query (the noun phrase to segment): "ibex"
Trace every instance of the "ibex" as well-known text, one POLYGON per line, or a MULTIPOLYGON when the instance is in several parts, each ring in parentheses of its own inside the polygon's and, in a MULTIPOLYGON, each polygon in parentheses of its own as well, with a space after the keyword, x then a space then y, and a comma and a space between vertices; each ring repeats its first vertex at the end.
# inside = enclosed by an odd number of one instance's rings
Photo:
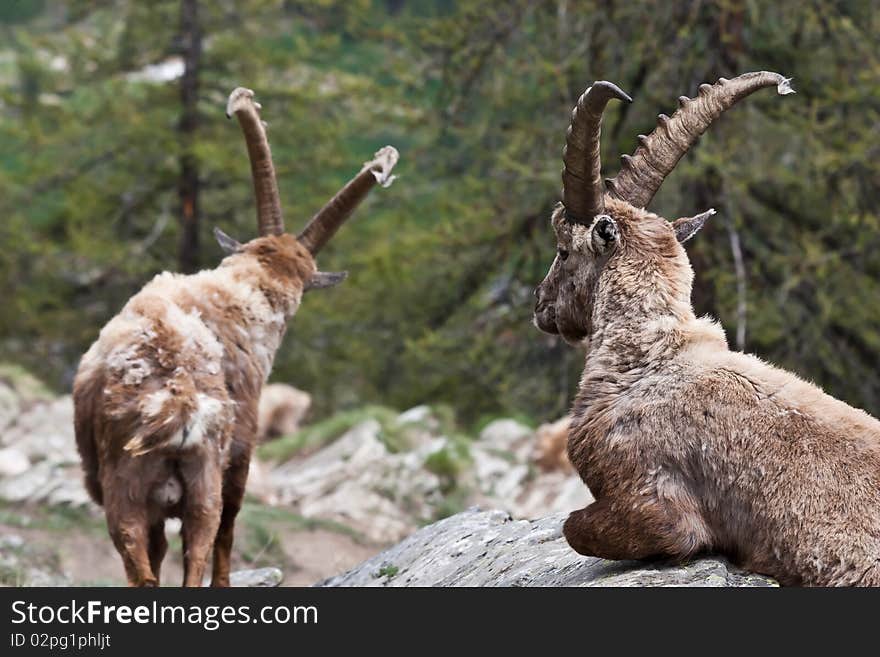
POLYGON ((228 586, 235 517, 241 506, 256 432, 258 400, 285 330, 286 321, 298 310, 304 291, 336 285, 346 274, 318 272, 314 258, 376 182, 388 185, 398 152, 387 146, 320 210, 297 237, 285 233, 275 174, 265 130, 251 91, 239 87, 229 97, 227 116, 236 115, 243 130, 250 159, 258 213, 259 237, 242 245, 215 229, 222 247, 229 253, 217 268, 185 276, 165 272, 155 277, 108 323, 82 359, 74 383, 75 431, 88 491, 96 503, 104 505, 110 535, 123 561, 129 585, 158 586, 161 562, 167 549, 164 527, 166 517, 181 517, 184 558, 184 586, 201 586, 209 554, 213 548, 212 586, 228 586))
POLYGON ((567 447, 571 461, 597 501, 570 514, 562 529, 568 542, 578 553, 610 559, 670 558, 681 561, 701 552, 719 552, 749 570, 774 576, 783 585, 880 585, 880 421, 825 394, 816 386, 750 355, 730 351, 720 325, 707 318, 696 318, 691 305, 692 268, 681 244, 694 235, 713 211, 669 222, 645 209, 667 175, 709 125, 735 103, 760 88, 775 87, 780 95, 793 93, 788 81, 774 72, 755 72, 701 86, 697 98, 682 97, 673 117, 661 115, 653 134, 641 137, 634 155, 624 157, 621 172, 603 186, 600 174, 600 124, 604 108, 610 99, 632 100, 609 82, 596 82, 581 96, 573 113, 564 151, 563 200, 551 215, 558 246, 556 258, 536 292, 535 323, 541 330, 587 346, 585 366, 572 410, 573 419, 567 447))

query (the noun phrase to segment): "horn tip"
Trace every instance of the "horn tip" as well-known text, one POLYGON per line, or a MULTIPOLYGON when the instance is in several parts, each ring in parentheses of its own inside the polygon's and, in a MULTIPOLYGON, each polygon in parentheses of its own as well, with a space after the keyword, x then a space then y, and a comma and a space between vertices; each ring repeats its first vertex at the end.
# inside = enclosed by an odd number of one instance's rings
POLYGON ((797 93, 791 86, 791 82, 793 78, 782 78, 781 82, 778 83, 777 88, 777 93, 780 95, 785 95, 797 93))
POLYGON ((244 109, 249 106, 254 106, 255 104, 253 100, 254 96, 253 90, 242 87, 238 87, 233 90, 228 98, 226 109, 226 114, 227 118, 231 118, 236 113, 244 109))
POLYGON ((379 184, 383 187, 389 187, 396 177, 390 173, 399 160, 399 152, 395 147, 388 145, 375 152, 373 160, 365 164, 365 168, 370 169, 379 184))
POLYGON ((608 81, 602 80, 594 82, 587 90, 588 93, 593 88, 601 88, 613 98, 629 103, 633 102, 632 98, 617 85, 608 81))

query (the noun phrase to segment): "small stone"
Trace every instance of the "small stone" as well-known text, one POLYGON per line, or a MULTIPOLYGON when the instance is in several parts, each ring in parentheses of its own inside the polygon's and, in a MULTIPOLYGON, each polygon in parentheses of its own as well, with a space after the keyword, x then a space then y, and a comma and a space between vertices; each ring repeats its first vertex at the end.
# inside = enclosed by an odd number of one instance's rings
POLYGON ((398 424, 423 423, 429 422, 432 418, 432 412, 430 406, 426 405, 419 405, 401 413, 396 420, 398 424))
POLYGON ((273 567, 265 567, 257 569, 235 571, 230 574, 230 585, 233 587, 275 587, 279 586, 283 579, 283 574, 280 569, 273 567))
POLYGON ((16 549, 21 548, 24 544, 24 539, 20 535, 12 534, 7 534, 9 535, 0 536, 0 550, 7 549, 16 549))

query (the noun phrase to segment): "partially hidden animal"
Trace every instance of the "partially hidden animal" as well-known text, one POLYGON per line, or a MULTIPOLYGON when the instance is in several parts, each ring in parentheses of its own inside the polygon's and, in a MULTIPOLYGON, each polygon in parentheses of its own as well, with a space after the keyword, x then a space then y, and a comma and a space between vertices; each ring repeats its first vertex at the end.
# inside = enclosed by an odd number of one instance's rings
POLYGON ((545 279, 537 286, 534 320, 540 330, 586 346, 585 365, 573 406, 566 452, 597 501, 569 515, 562 529, 568 542, 578 553, 612 559, 664 558, 680 561, 702 552, 722 553, 746 569, 773 576, 784 585, 880 585, 880 421, 824 393, 819 387, 750 355, 729 350, 722 328, 709 318, 696 318, 691 303, 693 272, 682 243, 693 236, 714 211, 669 221, 645 209, 665 178, 702 133, 725 111, 752 92, 771 86, 784 96, 793 92, 788 79, 772 72, 755 72, 701 86, 695 98, 680 97, 678 110, 670 117, 660 115, 657 126, 624 161, 618 176, 602 184, 599 152, 601 116, 610 99, 631 101, 614 83, 597 81, 581 96, 574 109, 564 151, 563 199, 551 216, 558 251, 545 279))
POLYGON ((337 284, 346 274, 319 272, 314 257, 376 183, 388 186, 398 153, 386 146, 313 217, 298 236, 285 233, 273 163, 265 129, 251 90, 237 88, 229 98, 226 115, 239 118, 249 155, 257 205, 259 237, 242 245, 215 228, 215 236, 228 254, 216 268, 187 276, 164 272, 153 278, 101 331, 99 337, 82 358, 73 385, 75 432, 87 489, 93 499, 104 506, 109 533, 122 559, 130 586, 157 586, 166 549, 165 518, 181 518, 185 586, 201 586, 209 558, 213 555, 211 584, 228 586, 235 519, 242 505, 251 453, 256 441, 258 401, 289 319, 299 308, 304 292, 337 284))
POLYGON ((536 431, 533 459, 540 469, 545 472, 559 471, 566 473, 572 472, 572 466, 568 459, 567 448, 568 435, 571 421, 570 417, 566 416, 554 422, 544 424, 538 427, 536 431))
POLYGON ((286 435, 294 434, 300 427, 311 406, 312 399, 310 394, 286 384, 274 383, 263 386, 258 409, 257 438, 259 442, 264 442, 286 435))

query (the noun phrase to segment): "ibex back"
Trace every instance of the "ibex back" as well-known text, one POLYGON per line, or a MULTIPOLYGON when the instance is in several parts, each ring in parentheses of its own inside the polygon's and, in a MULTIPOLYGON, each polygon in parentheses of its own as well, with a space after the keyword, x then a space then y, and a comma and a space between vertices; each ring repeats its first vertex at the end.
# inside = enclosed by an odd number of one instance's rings
POLYGON ((105 507, 109 532, 124 564, 130 585, 156 586, 167 545, 164 529, 166 517, 181 517, 184 555, 184 584, 199 587, 213 548, 213 586, 228 586, 234 523, 244 495, 250 457, 256 438, 258 401, 289 318, 297 311, 305 291, 337 284, 345 274, 318 272, 314 258, 377 181, 387 185, 398 154, 392 147, 383 148, 309 223, 297 237, 285 233, 270 149, 252 92, 239 88, 230 96, 227 115, 237 114, 246 138, 257 201, 260 237, 243 245, 215 230, 220 244, 229 254, 217 268, 189 276, 163 273, 144 286, 104 328, 83 358, 74 382, 75 430, 90 495, 105 507))
POLYGON ((714 211, 670 222, 643 209, 680 158, 716 117, 751 92, 771 85, 781 94, 792 93, 788 82, 776 73, 759 72, 701 87, 697 99, 680 98, 680 108, 671 118, 661 115, 657 129, 641 141, 633 157, 626 157, 620 174, 602 186, 598 144, 602 111, 610 99, 630 99, 612 83, 597 82, 582 96, 573 114, 565 154, 563 202, 552 215, 559 250, 547 276, 536 291, 535 323, 542 330, 588 346, 585 367, 573 407, 568 446, 569 457, 597 501, 570 515, 563 528, 569 544, 580 553, 611 559, 686 558, 703 551, 719 551, 746 568, 773 576, 786 585, 880 585, 880 422, 793 375, 746 354, 729 351, 722 329, 713 321, 695 316, 690 302, 693 272, 681 243, 693 236, 714 211))

